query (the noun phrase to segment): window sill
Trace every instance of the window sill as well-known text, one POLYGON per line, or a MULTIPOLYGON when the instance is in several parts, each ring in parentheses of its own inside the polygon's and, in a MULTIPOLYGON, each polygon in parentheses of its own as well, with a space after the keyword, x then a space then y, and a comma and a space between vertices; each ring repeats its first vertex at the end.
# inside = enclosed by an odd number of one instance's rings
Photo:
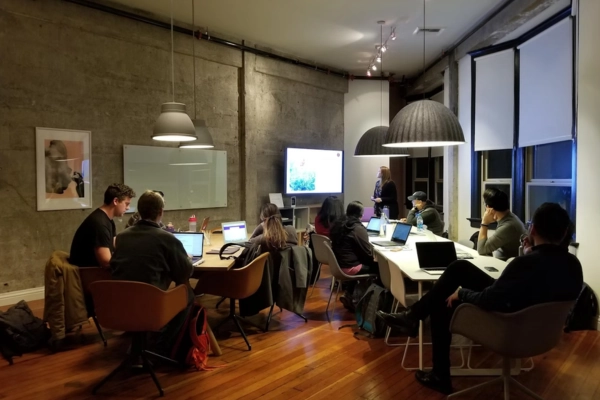
MULTIPOLYGON (((467 219, 470 223, 471 227, 474 228, 480 229, 481 225, 481 218, 467 218, 467 219)), ((493 224, 489 224, 488 229, 493 230, 495 230, 497 227, 497 223, 491 223, 493 224)))

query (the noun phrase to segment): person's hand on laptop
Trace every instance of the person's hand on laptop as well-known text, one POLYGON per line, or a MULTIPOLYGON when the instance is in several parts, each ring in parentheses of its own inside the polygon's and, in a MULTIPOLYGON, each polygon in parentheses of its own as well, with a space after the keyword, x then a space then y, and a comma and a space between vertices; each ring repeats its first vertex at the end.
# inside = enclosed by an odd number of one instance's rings
POLYGON ((402 218, 401 217, 400 222, 405 223, 406 223, 407 219, 406 218, 402 218))

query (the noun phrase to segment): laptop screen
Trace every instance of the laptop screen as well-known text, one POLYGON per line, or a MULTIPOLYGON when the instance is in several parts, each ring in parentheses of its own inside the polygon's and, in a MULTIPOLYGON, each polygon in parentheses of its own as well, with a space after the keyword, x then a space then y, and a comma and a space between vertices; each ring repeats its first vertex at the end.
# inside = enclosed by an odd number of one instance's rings
POLYGON ((457 260, 456 250, 454 242, 450 241, 444 241, 442 242, 416 242, 416 249, 420 268, 424 269, 428 269, 432 268, 437 269, 442 269, 448 267, 449 264, 457 260))
POLYGON ((203 257, 203 241, 204 237, 203 233, 195 232, 177 232, 172 234, 182 243, 185 250, 188 254, 194 257, 203 257))
POLYGON ((375 217, 371 217, 368 224, 366 228, 368 232, 375 232, 379 233, 380 231, 380 218, 375 217))
POLYGON ((237 221, 233 222, 222 223, 222 230, 224 243, 239 242, 243 242, 247 240, 246 221, 237 221))
POLYGON ((397 242, 401 242, 402 244, 406 243, 407 240, 409 236, 412 226, 413 225, 402 223, 397 223, 393 233, 391 240, 397 242))

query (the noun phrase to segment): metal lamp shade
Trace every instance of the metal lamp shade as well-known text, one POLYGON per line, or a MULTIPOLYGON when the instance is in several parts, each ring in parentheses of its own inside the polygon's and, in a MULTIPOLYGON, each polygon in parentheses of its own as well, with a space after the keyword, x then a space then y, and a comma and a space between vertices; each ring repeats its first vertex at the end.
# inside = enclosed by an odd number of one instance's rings
POLYGON ((462 129, 456 116, 445 106, 441 103, 429 100, 422 100, 408 105, 398 112, 391 123, 384 142, 386 147, 428 147, 447 146, 463 144, 465 141, 462 129))
POLYGON ((214 148, 214 143, 211 135, 204 121, 202 120, 193 120, 193 122, 197 139, 193 141, 185 142, 180 143, 179 148, 192 148, 205 149, 214 148))
POLYGON ((161 105, 161 113, 155 123, 152 137, 154 140, 165 141, 192 141, 196 139, 196 132, 193 124, 187 113, 185 104, 179 103, 169 102, 161 105))
POLYGON ((409 156, 408 150, 404 148, 399 148, 383 147, 387 133, 389 128, 385 126, 376 126, 366 131, 361 137, 356 146, 354 156, 359 157, 405 157, 409 156))

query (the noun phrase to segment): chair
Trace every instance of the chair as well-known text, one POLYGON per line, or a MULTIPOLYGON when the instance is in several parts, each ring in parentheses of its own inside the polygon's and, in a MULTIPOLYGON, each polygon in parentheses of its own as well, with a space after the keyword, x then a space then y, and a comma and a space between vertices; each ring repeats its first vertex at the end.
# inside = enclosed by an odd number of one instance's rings
POLYGON ((361 218, 361 222, 369 222, 371 217, 373 217, 375 214, 374 207, 364 207, 363 212, 363 214, 361 218))
POLYGON ((104 335, 101 327, 99 323, 95 312, 90 289, 90 285, 94 282, 101 280, 110 280, 112 279, 110 270, 105 268, 95 267, 79 267, 79 271, 85 302, 86 300, 86 307, 88 311, 88 316, 92 318, 105 347, 107 346, 107 341, 104 335))
POLYGON ((565 301, 563 302, 552 302, 535 305, 514 313, 487 312, 478 307, 471 304, 462 304, 456 310, 451 321, 450 328, 451 332, 460 334, 501 355, 503 359, 502 376, 492 380, 452 394, 448 398, 471 392, 492 384, 500 382, 504 382, 504 399, 508 399, 511 384, 537 400, 544 400, 511 376, 511 359, 517 359, 536 356, 545 353, 557 345, 561 337, 565 320, 575 301, 565 301))
MULTIPOLYGON (((377 277, 372 274, 352 275, 348 275, 344 273, 338 263, 334 253, 329 243, 325 242, 324 250, 327 254, 327 258, 329 267, 334 279, 338 282, 338 285, 336 293, 336 300, 337 300, 342 282, 347 281, 355 281, 363 279, 371 279, 377 277)), ((330 318, 328 313, 332 295, 333 293, 333 288, 330 292, 330 294, 326 309, 326 315, 329 322, 330 318)), ((332 312, 332 316, 334 315, 335 309, 335 302, 332 312)))
POLYGON ((230 271, 218 272, 208 271, 203 274, 195 289, 195 293, 206 293, 231 299, 230 300, 230 312, 228 316, 222 323, 230 319, 234 321, 239 331, 247 344, 249 350, 251 350, 251 346, 239 321, 242 318, 235 313, 235 300, 245 299, 255 293, 261 285, 264 269, 269 253, 265 252, 243 268, 228 270, 230 271))
POLYGON ((92 389, 93 394, 118 372, 122 369, 133 366, 136 359, 141 358, 143 367, 148 371, 159 391, 161 397, 165 394, 148 359, 148 355, 178 365, 175 361, 152 352, 146 350, 146 338, 147 332, 156 332, 168 324, 176 315, 188 306, 188 289, 184 284, 164 292, 155 286, 140 282, 112 280, 108 281, 99 280, 90 284, 91 293, 93 297, 97 318, 103 326, 111 329, 129 332, 133 333, 130 353, 122 363, 92 389))
MULTIPOLYGON (((318 269, 315 277, 319 277, 320 271, 323 264, 328 265, 328 254, 325 245, 326 242, 331 248, 331 242, 329 238, 323 235, 315 234, 311 234, 311 239, 313 244, 314 252, 316 258, 318 263, 318 269)), ((310 296, 313 294, 317 279, 314 280, 310 296)), ((332 279, 332 289, 333 287, 333 277, 332 279)))

